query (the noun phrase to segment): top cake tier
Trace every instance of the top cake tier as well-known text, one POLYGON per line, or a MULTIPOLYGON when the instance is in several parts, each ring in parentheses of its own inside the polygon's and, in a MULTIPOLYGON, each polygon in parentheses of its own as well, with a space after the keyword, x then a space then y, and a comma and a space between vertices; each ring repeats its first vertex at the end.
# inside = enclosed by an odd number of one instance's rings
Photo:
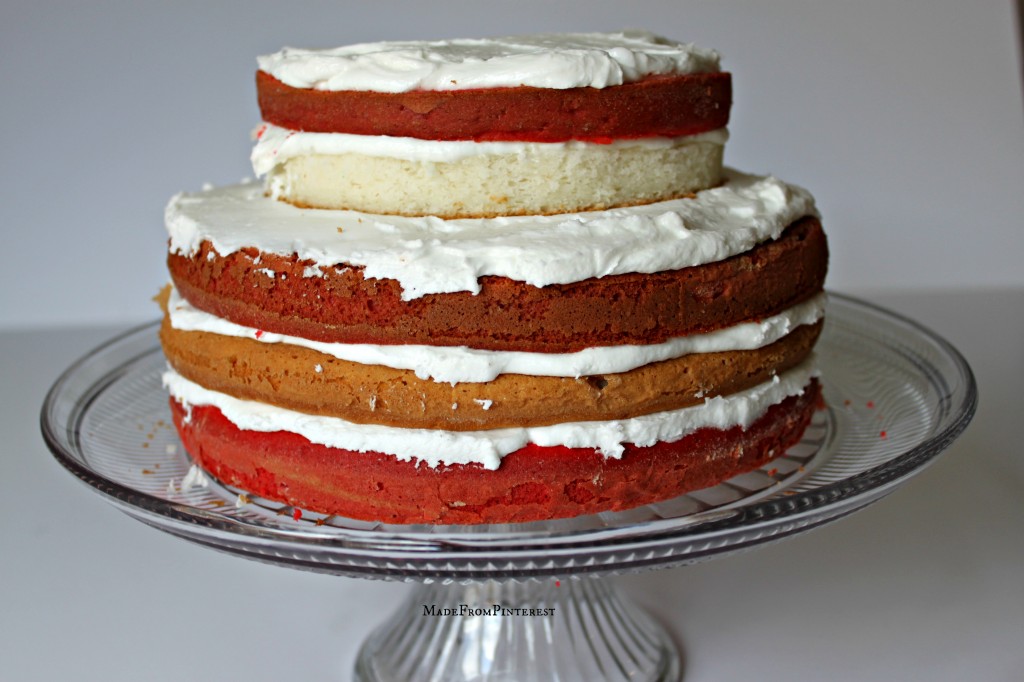
POLYGON ((563 213, 641 204, 682 197, 719 184, 731 97, 730 74, 718 72, 718 54, 643 32, 572 34, 476 40, 371 43, 319 51, 287 49, 259 59, 257 86, 263 123, 252 156, 255 173, 264 177, 269 195, 299 206, 406 215, 436 215, 444 218, 563 213))

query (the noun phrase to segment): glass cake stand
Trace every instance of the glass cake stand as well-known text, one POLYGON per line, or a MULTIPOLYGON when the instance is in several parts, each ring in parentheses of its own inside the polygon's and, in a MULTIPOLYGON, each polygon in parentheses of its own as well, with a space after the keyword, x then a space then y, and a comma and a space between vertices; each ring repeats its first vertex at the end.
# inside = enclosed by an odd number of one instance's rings
POLYGON ((639 509, 556 521, 482 526, 394 526, 321 515, 254 497, 190 474, 191 463, 174 430, 160 376, 165 366, 153 323, 127 332, 88 354, 66 371, 49 392, 41 414, 43 436, 55 456, 66 468, 123 511, 142 522, 201 545, 266 562, 338 575, 420 582, 409 599, 362 644, 355 671, 356 680, 675 680, 680 676, 679 654, 666 632, 607 581, 580 579, 688 564, 778 540, 841 518, 887 495, 925 467, 961 433, 973 416, 977 399, 974 377, 962 356, 944 340, 914 322, 855 299, 833 293, 818 350, 826 407, 817 411, 802 441, 770 464, 714 487, 639 509))

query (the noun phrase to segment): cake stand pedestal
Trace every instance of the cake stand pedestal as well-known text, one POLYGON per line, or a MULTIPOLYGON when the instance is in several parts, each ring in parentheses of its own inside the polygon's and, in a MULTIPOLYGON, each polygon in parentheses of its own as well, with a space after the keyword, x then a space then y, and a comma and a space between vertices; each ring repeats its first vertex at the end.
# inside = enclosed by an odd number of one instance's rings
POLYGON ((418 586, 400 608, 363 643, 355 668, 355 679, 360 682, 404 680, 504 680, 678 680, 681 667, 678 651, 663 628, 621 594, 611 580, 488 582, 455 585, 426 584, 418 586))
POLYGON ((891 493, 935 459, 968 425, 977 404, 975 381, 965 360, 947 342, 913 322, 857 300, 833 294, 818 349, 826 406, 816 413, 801 442, 768 465, 708 489, 633 510, 545 522, 480 526, 394 526, 316 514, 249 496, 196 475, 174 431, 160 377, 165 365, 152 324, 130 331, 88 354, 66 371, 49 392, 41 415, 43 435, 57 460, 115 506, 144 523, 199 544, 260 561, 338 575, 422 582, 404 604, 364 642, 355 667, 356 680, 446 681, 573 680, 676 680, 681 673, 680 655, 665 631, 605 580, 588 578, 687 564, 761 545, 841 518, 891 493))

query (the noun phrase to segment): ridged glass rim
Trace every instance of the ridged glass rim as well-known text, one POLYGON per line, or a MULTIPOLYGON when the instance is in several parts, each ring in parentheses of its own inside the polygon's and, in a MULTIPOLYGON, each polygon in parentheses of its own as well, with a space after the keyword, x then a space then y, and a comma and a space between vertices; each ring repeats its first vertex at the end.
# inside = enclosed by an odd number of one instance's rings
POLYGON ((226 543, 274 544, 304 552, 328 551, 337 562, 346 556, 414 561, 421 559, 489 557, 498 562, 541 550, 551 554, 588 548, 653 549, 683 543, 692 550, 673 554, 662 563, 737 549, 758 542, 759 531, 776 538, 846 514, 892 491, 946 449, 963 432, 976 410, 978 395, 974 376, 964 357, 942 337, 910 318, 847 295, 830 293, 829 316, 843 309, 857 310, 903 326, 912 334, 935 345, 952 366, 956 380, 935 434, 886 462, 846 478, 808 490, 705 513, 582 531, 566 530, 553 533, 536 524, 521 524, 523 530, 482 526, 445 535, 442 527, 413 527, 389 526, 379 530, 332 528, 323 532, 307 529, 288 530, 250 524, 206 510, 166 500, 118 483, 90 469, 76 457, 74 425, 81 420, 92 399, 137 360, 159 350, 155 332, 159 321, 136 326, 98 346, 70 366, 54 383, 41 407, 42 436, 57 460, 77 477, 129 513, 150 524, 201 543, 222 547, 226 543), (99 359, 136 339, 149 336, 153 346, 124 358, 119 364, 96 379, 74 398, 74 407, 66 420, 55 412, 59 403, 75 388, 70 385, 99 359))

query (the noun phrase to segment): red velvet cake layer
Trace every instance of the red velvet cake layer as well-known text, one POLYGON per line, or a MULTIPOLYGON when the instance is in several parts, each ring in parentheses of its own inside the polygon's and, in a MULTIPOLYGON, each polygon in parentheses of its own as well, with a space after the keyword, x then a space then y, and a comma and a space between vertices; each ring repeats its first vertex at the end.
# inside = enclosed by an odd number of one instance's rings
POLYGON ((481 278, 481 291, 428 295, 408 301, 401 299, 402 289, 396 280, 363 278, 362 268, 325 269, 322 277, 303 276, 310 262, 251 250, 220 256, 207 242, 191 257, 170 253, 167 267, 180 294, 197 308, 248 327, 326 342, 455 346, 466 345, 477 349, 561 353, 593 346, 659 343, 674 337, 710 331, 774 315, 822 291, 829 254, 824 233, 817 218, 805 217, 792 224, 780 238, 726 260, 669 272, 615 275, 540 288, 506 278, 490 276, 481 278), (266 277, 268 268, 277 276, 266 277))
POLYGON ((643 447, 628 445, 621 459, 609 459, 592 449, 527 446, 504 457, 498 470, 487 470, 478 465, 456 465, 433 468, 380 453, 359 453, 314 444, 299 435, 285 432, 264 433, 240 430, 212 406, 193 406, 188 421, 182 405, 171 399, 173 418, 187 450, 201 467, 224 483, 304 509, 354 518, 400 524, 426 523, 461 524, 520 522, 622 510, 667 499, 713 485, 768 462, 799 440, 820 399, 820 387, 815 380, 802 393, 772 407, 748 429, 702 429, 675 442, 643 447))
POLYGON ((724 73, 650 76, 638 82, 600 89, 587 87, 564 90, 527 87, 392 93, 361 91, 327 91, 292 87, 259 70, 256 79, 259 104, 263 120, 291 130, 447 140, 558 142, 572 139, 606 143, 614 139, 662 136, 669 137, 698 134, 727 126, 731 102, 731 75, 724 73))

